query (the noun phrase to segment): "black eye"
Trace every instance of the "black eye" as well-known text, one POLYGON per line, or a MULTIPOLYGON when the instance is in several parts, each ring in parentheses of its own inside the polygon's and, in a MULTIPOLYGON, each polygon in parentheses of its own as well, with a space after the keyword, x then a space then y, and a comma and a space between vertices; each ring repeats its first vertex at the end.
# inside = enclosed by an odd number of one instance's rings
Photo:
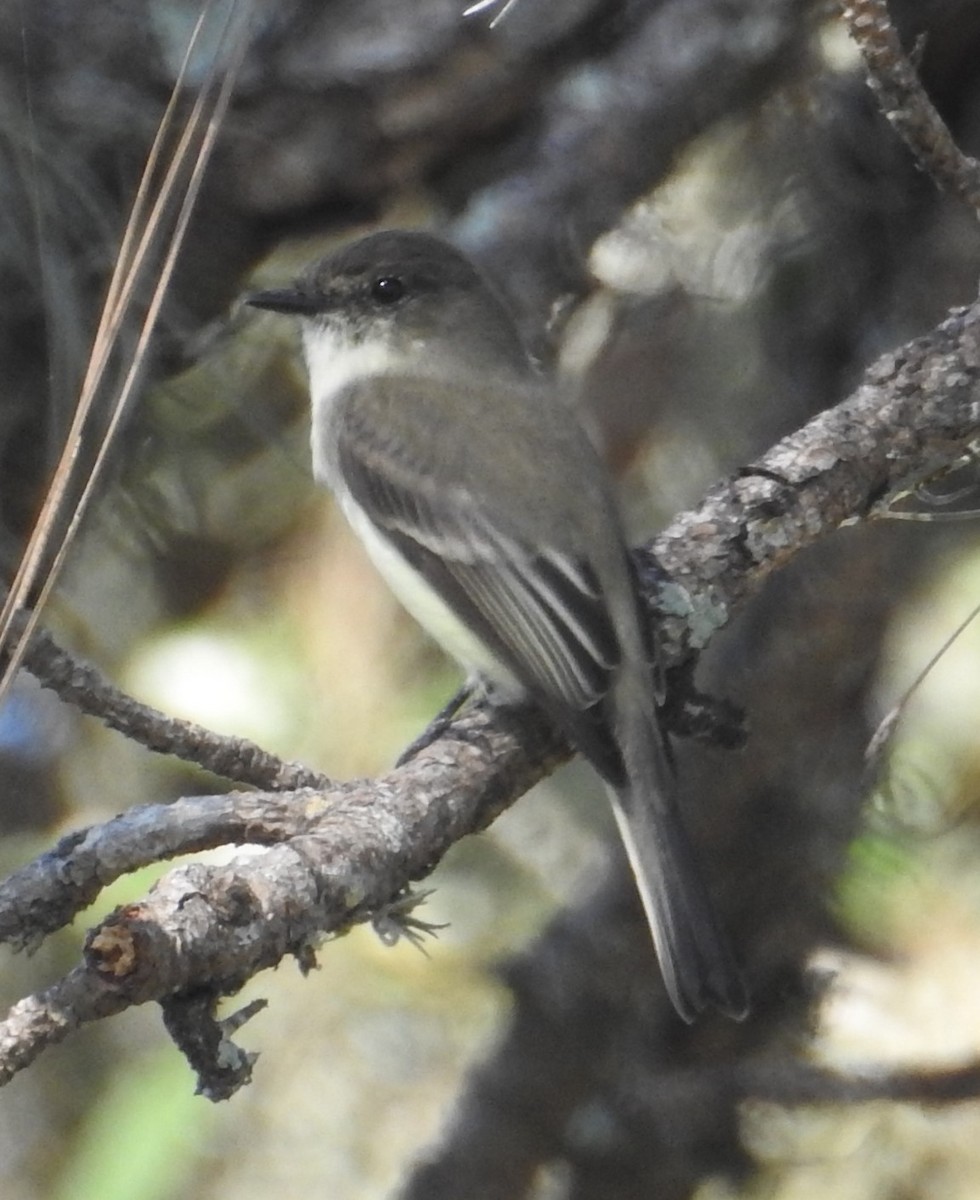
POLYGON ((373 299, 382 304, 393 304, 400 300, 405 294, 405 286, 402 280, 396 276, 383 276, 376 279, 371 286, 371 295, 373 299))

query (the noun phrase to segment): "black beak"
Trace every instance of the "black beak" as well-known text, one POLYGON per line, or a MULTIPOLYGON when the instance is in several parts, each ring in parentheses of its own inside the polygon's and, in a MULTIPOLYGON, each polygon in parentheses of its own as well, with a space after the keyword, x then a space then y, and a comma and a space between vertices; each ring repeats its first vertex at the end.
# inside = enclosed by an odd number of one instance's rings
POLYGON ((310 315, 317 311, 319 306, 314 298, 292 286, 288 288, 264 290, 248 294, 245 298, 245 303, 251 306, 276 312, 300 315, 310 315))

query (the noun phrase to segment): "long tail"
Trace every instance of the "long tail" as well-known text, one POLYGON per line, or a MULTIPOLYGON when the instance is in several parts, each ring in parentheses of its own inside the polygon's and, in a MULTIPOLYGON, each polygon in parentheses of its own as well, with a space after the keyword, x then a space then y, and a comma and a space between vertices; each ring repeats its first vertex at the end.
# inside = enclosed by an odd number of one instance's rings
POLYGON ((647 916, 668 992, 680 1016, 688 1022, 710 1005, 739 1020, 748 1012, 748 995, 727 939, 716 920, 675 801, 673 780, 659 730, 647 726, 645 737, 624 748, 630 784, 620 789, 609 789, 613 808, 647 916))

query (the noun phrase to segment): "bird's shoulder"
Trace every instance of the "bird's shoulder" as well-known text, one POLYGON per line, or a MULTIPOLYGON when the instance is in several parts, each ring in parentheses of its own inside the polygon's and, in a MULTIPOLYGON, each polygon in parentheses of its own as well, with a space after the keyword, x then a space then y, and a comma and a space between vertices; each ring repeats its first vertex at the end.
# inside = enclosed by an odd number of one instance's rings
POLYGON ((606 480, 590 442, 571 403, 546 379, 483 379, 473 375, 462 378, 398 372, 352 383, 338 399, 338 426, 350 452, 368 467, 397 473, 406 470, 472 496, 481 505, 491 504, 495 496, 507 494, 513 512, 515 499, 536 507, 543 492, 553 494, 556 488, 567 494, 568 505, 594 508, 608 503, 606 480))

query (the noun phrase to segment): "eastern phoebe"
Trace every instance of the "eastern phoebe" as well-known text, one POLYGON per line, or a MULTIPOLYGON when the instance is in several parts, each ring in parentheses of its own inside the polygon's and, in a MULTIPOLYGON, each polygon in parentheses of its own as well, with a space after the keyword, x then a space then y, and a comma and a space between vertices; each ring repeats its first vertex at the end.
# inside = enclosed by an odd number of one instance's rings
POLYGON ((659 723, 654 675, 655 641, 638 593, 609 478, 574 412, 531 359, 509 311, 474 265, 450 245, 426 233, 391 231, 367 236, 318 261, 291 287, 250 295, 249 305, 299 316, 312 400, 312 455, 316 479, 331 488, 376 564, 404 605, 455 658, 503 699, 533 698, 605 780, 650 925, 669 995, 685 1021, 710 1004, 737 1018, 748 1010, 745 987, 711 909, 677 808, 669 753, 659 723))

